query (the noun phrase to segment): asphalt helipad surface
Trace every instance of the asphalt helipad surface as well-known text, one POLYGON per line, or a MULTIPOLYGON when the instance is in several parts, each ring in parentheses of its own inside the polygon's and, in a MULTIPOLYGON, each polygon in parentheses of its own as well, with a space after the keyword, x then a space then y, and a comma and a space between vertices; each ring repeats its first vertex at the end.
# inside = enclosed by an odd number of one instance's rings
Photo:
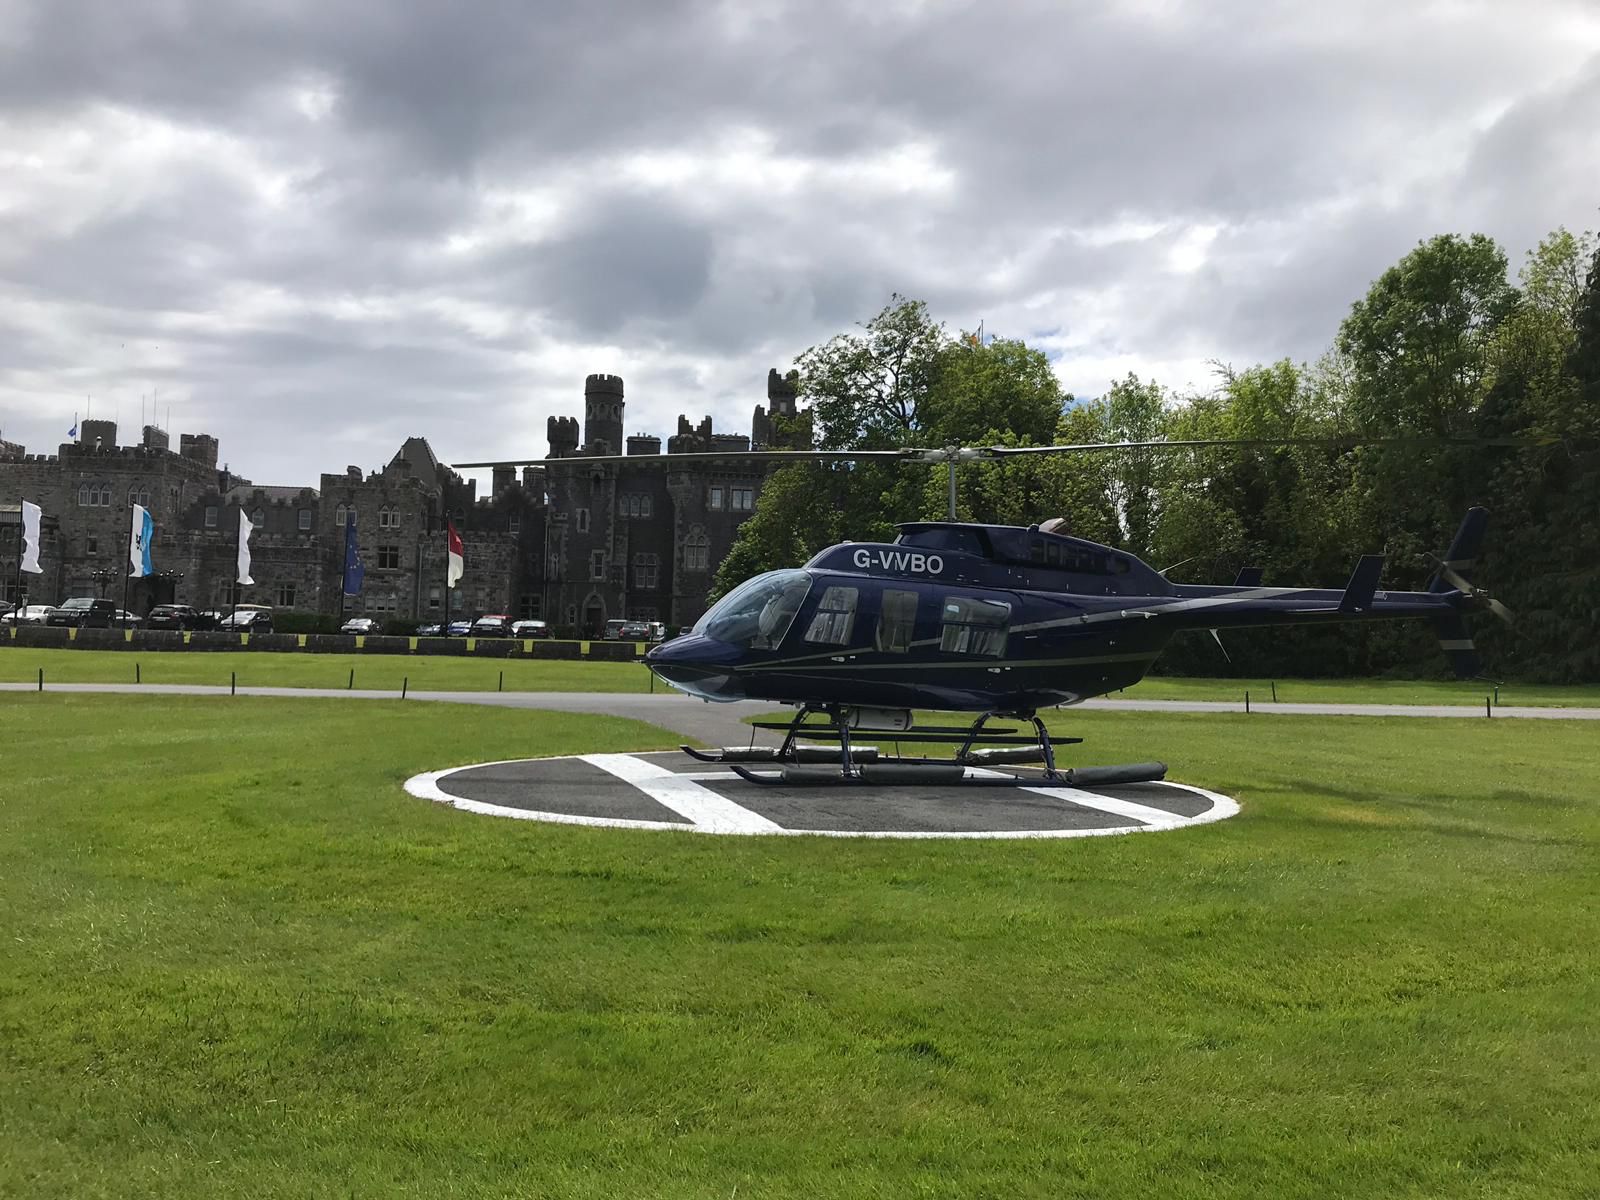
POLYGON ((1035 772, 1021 772, 1023 786, 939 785, 767 785, 744 781, 725 768, 703 764, 675 751, 637 754, 600 754, 479 764, 415 776, 405 784, 411 794, 474 813, 569 824, 727 834, 808 834, 830 836, 917 838, 1065 838, 1174 829, 1224 819, 1238 812, 1237 802, 1219 794, 1173 782, 1068 787, 1051 784, 1035 772))

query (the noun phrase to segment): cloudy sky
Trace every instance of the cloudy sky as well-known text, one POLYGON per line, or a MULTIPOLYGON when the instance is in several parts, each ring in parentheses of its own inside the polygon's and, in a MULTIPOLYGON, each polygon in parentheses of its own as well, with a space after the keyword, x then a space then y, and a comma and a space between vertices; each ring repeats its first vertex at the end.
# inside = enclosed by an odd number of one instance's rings
POLYGON ((766 0, 535 3, 530 0, 0 0, 0 436, 52 451, 92 395, 95 415, 118 415, 128 440, 150 395, 176 431, 211 431, 235 470, 265 484, 313 481, 320 471, 382 464, 406 435, 425 434, 445 460, 543 454, 546 416, 580 412, 583 376, 604 370, 626 377, 629 430, 669 431, 679 411, 745 433, 768 370, 877 311, 894 291, 925 299, 951 328, 984 327, 1046 348, 1067 388, 1091 396, 1128 370, 1177 386, 1208 384, 1206 362, 1316 357, 1370 280, 1420 239, 1442 231, 1488 232, 1516 259, 1553 227, 1593 228, 1600 199, 1600 5, 1591 0, 1001 2, 766 0))

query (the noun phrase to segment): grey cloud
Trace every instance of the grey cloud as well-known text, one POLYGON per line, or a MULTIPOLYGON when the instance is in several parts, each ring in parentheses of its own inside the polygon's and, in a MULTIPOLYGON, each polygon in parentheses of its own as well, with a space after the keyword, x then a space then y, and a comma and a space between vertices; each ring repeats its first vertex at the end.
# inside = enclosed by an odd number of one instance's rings
MULTIPOLYGON (((630 424, 714 411, 721 425, 743 429, 767 369, 869 316, 895 291, 924 298, 950 327, 1093 331, 1093 354, 1151 362, 1315 356, 1372 278, 1422 237, 1474 228, 1500 237, 1513 257, 1550 227, 1593 217, 1589 135, 1600 115, 1600 43, 1584 51, 1583 3, 1398 5, 1377 0, 1316 8, 1237 0, 1169 5, 937 4, 863 10, 844 1, 750 7, 675 0, 577 4, 175 0, 153 7, 93 0, 14 5, 0 41, 0 119, 49 143, 101 129, 108 108, 224 136, 279 189, 190 153, 146 202, 111 196, 82 225, 66 230, 18 183, 0 253, 0 293, 30 306, 0 362, 0 425, 47 446, 60 436, 56 394, 161 389, 186 396, 187 419, 212 423, 244 473, 288 482, 341 460, 373 462, 414 432, 480 457, 484 424, 522 431, 537 452, 544 414, 580 407, 579 347, 616 346, 629 366, 630 424), (489 196, 548 187, 565 202, 539 229, 494 229, 484 243, 448 249, 497 215, 489 196), (745 131, 765 139, 776 161, 739 178, 695 164, 745 131), (618 175, 618 159, 642 151, 674 154, 691 165, 681 181, 618 175), (1196 270, 1174 271, 1170 256, 1197 224, 1219 230, 1196 270), (166 340, 161 366, 131 371, 109 347, 166 340), (893 155, 922 146, 935 177, 885 178, 893 155), (293 101, 300 87, 326 87, 332 107, 309 117, 293 101), (1151 225, 1151 236, 1107 237, 1108 226, 1151 225), (275 296, 265 310, 236 307, 240 293, 275 296)), ((110 176, 73 181, 85 193, 119 186, 110 176)))

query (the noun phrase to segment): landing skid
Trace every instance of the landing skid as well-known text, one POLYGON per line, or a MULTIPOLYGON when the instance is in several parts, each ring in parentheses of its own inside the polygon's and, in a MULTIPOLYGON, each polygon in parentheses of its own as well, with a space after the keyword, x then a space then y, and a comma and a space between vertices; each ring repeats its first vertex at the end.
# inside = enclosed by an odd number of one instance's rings
POLYGON ((1099 784, 1150 782, 1164 778, 1166 766, 1158 761, 1115 766, 1057 769, 1055 747, 1081 743, 1081 738, 1053 738, 1034 711, 982 713, 970 727, 929 726, 901 731, 872 731, 875 736, 898 743, 960 743, 953 759, 883 754, 878 746, 854 746, 848 710, 840 706, 807 706, 788 722, 754 722, 755 728, 785 731, 781 746, 702 750, 685 745, 679 748, 699 762, 728 766, 737 776, 751 783, 772 786, 866 784, 881 786, 1089 786, 1099 784), (1030 722, 1031 734, 1021 734, 1015 728, 986 729, 987 722, 996 718, 1030 722), (806 724, 806 718, 816 712, 828 716, 827 724, 806 724), (837 742, 837 746, 801 744, 800 736, 823 742, 837 742), (1017 773, 996 768, 1009 766, 1041 767, 1017 773), (751 769, 758 764, 777 767, 776 772, 751 769))

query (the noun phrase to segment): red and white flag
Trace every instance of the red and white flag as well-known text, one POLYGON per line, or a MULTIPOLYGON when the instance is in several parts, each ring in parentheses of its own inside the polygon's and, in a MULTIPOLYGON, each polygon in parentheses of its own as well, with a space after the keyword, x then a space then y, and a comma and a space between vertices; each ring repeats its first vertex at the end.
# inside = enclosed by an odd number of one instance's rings
POLYGON ((448 545, 447 587, 454 588, 464 573, 464 549, 462 541, 452 522, 447 522, 448 545))

